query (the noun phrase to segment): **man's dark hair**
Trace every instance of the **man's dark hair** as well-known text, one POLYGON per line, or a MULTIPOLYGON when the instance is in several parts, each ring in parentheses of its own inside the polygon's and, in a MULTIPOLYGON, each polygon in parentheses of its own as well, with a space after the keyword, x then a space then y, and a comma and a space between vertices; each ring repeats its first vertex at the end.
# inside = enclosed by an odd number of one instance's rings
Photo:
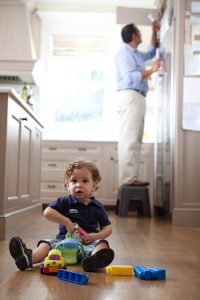
POLYGON ((128 43, 130 43, 132 40, 132 35, 137 33, 138 31, 138 30, 134 23, 130 24, 129 24, 123 27, 121 33, 122 38, 123 42, 128 43))

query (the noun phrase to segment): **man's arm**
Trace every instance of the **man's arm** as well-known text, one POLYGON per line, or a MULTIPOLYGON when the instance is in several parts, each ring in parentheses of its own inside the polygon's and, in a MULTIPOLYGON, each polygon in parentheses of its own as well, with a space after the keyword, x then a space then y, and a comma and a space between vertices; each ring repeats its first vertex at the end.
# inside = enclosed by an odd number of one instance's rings
POLYGON ((155 47, 157 47, 158 46, 157 33, 159 29, 160 26, 158 21, 154 20, 156 21, 152 22, 152 31, 151 44, 155 47))
MULTIPOLYGON (((144 61, 146 61, 150 60, 154 57, 156 53, 156 49, 158 46, 157 33, 159 29, 160 26, 158 21, 154 20, 156 21, 152 22, 152 33, 151 40, 149 48, 147 52, 142 52, 143 57, 144 61)), ((146 73, 142 79, 144 79, 148 77, 153 73, 155 72, 153 67, 152 73, 150 72, 146 73)))
MULTIPOLYGON (((156 59, 158 60, 156 60, 152 62, 152 66, 151 69, 143 71, 142 73, 142 77, 141 80, 143 80, 149 77, 150 76, 159 69, 160 65, 160 60, 156 59)), ((158 45, 157 37, 157 33, 158 31, 160 26, 158 21, 154 20, 156 21, 152 22, 152 30, 151 45, 155 47, 155 49, 158 45)))

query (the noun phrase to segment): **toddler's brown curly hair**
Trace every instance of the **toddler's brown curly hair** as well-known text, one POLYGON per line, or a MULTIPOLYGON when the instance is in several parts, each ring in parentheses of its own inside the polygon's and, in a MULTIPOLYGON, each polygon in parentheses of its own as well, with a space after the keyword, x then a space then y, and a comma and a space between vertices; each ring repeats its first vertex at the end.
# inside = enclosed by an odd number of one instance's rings
POLYGON ((80 169, 85 168, 89 170, 91 172, 93 180, 96 184, 97 185, 95 190, 98 190, 98 184, 101 180, 100 172, 99 171, 96 165, 91 161, 87 161, 79 160, 80 161, 75 161, 71 163, 70 163, 65 167, 64 180, 64 187, 67 188, 69 182, 70 176, 71 178, 72 174, 75 169, 80 169))

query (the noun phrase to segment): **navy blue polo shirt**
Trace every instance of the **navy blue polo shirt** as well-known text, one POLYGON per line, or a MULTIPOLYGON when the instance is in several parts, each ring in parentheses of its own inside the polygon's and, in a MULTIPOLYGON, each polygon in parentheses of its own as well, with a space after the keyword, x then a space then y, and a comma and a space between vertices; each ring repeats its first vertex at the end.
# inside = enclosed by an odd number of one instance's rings
MULTIPOLYGON (((99 232, 99 228, 103 227, 112 223, 109 220, 102 203, 98 201, 95 197, 90 197, 91 201, 86 205, 81 203, 73 196, 70 195, 68 196, 61 197, 54 201, 49 204, 48 206, 54 209, 60 213, 64 216, 68 217, 73 223, 76 223, 88 233, 95 232, 99 232)), ((59 232, 56 238, 59 239, 64 239, 67 232, 65 225, 61 224, 59 226, 59 232)))

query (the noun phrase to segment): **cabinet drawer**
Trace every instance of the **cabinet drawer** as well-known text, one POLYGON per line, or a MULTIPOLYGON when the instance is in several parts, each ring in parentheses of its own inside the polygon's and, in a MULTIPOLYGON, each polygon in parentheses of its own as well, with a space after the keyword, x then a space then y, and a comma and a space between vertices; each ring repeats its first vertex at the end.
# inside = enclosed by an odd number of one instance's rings
POLYGON ((94 157, 99 157, 99 156, 101 152, 101 147, 84 145, 79 145, 81 146, 67 146, 63 147, 59 146, 44 146, 42 152, 42 157, 47 160, 50 159, 55 159, 64 160, 68 159, 68 161, 70 156, 72 158, 72 160, 77 159, 77 160, 89 158, 91 159, 94 157))
POLYGON ((41 182, 41 197, 48 197, 48 196, 53 198, 56 199, 59 197, 63 196, 68 194, 68 192, 65 188, 62 183, 58 182, 51 181, 41 182))
POLYGON ((64 196, 68 194, 68 192, 65 188, 62 183, 54 182, 50 182, 51 181, 47 182, 42 182, 41 185, 40 197, 42 202, 45 203, 50 202, 57 199, 58 198, 64 196))
POLYGON ((65 190, 64 186, 62 182, 47 181, 43 182, 45 181, 41 182, 41 187, 44 191, 44 189, 53 190, 65 190))
POLYGON ((41 194, 40 199, 42 203, 49 203, 59 198, 60 197, 64 197, 62 196, 68 195, 64 192, 54 192, 56 191, 49 192, 47 193, 46 191, 42 191, 41 189, 41 194))
POLYGON ((40 200, 42 204, 48 204, 60 197, 64 195, 59 195, 57 194, 56 196, 52 196, 51 194, 46 195, 48 196, 43 196, 41 192, 41 195, 40 200))
POLYGON ((41 174, 41 180, 44 181, 54 181, 63 183, 64 181, 64 169, 53 169, 55 170, 42 169, 41 174))
POLYGON ((43 171, 45 169, 51 170, 49 169, 56 170, 54 169, 58 170, 62 170, 64 175, 64 170, 66 163, 66 161, 54 160, 43 160, 42 163, 42 167, 43 171))

